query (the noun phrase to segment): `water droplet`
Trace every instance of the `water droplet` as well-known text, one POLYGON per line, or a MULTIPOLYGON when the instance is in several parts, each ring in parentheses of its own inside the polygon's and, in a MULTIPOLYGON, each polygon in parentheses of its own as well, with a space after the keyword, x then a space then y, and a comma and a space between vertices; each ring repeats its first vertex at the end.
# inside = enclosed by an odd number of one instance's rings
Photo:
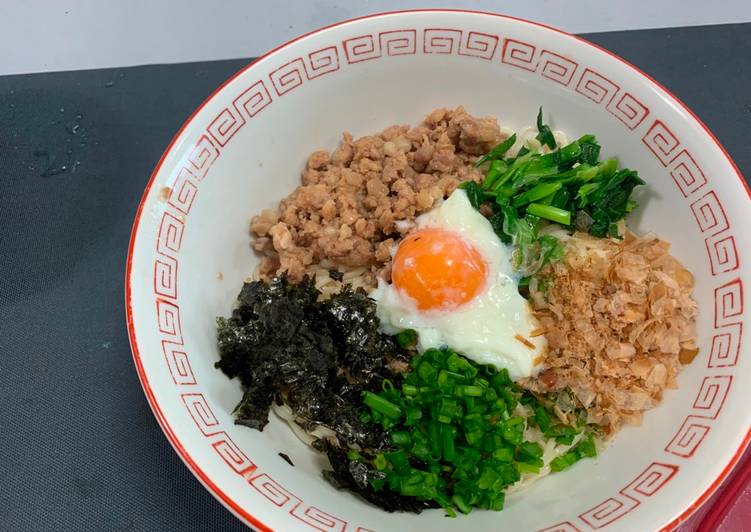
POLYGON ((64 113, 65 109, 61 107, 60 109, 59 107, 59 112, 62 113, 64 113))

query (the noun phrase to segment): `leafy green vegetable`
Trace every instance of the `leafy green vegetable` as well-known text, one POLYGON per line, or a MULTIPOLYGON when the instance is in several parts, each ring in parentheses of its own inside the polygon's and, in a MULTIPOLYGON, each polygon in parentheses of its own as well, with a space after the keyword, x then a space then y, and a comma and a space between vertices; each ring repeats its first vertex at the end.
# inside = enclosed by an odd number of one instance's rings
POLYGON ((556 149, 556 142, 552 132, 549 126, 543 123, 543 111, 541 106, 538 111, 537 120, 537 124, 538 134, 536 138, 543 146, 547 146, 551 149, 556 149))
POLYGON ((405 329, 397 334, 395 337, 397 344, 403 349, 411 349, 415 347, 417 339, 417 332, 412 329, 405 329))
POLYGON ((493 160, 501 158, 516 142, 516 134, 512 134, 511 136, 493 148, 486 154, 479 159, 475 164, 476 168, 480 166, 485 162, 489 160, 494 159, 493 160))
POLYGON ((479 185, 473 181, 467 181, 460 184, 459 187, 465 190, 465 192, 472 207, 479 210, 481 204, 483 200, 483 193, 479 185))
POLYGON ((597 455, 596 446, 594 440, 594 436, 590 433, 567 452, 551 461, 550 464, 551 470, 556 472, 566 469, 583 458, 586 457, 594 457, 597 455))
POLYGON ((540 231, 545 223, 555 223, 565 227, 587 232, 598 237, 618 237, 617 223, 637 206, 631 197, 634 187, 645 184, 636 171, 619 168, 616 159, 599 160, 601 148, 594 136, 587 134, 564 146, 557 146, 550 127, 543 122, 543 115, 541 107, 537 117, 538 140, 553 151, 546 154, 531 151, 525 146, 513 157, 504 157, 516 140, 513 136, 497 146, 477 161, 478 166, 488 163, 485 177, 481 183, 467 182, 462 184, 471 204, 478 210, 484 205, 493 213, 488 217, 494 230, 504 243, 512 243, 515 248, 513 262, 518 273, 525 278, 533 275, 548 263, 562 257, 562 249, 556 238, 540 231))
MULTIPOLYGON (((384 384, 382 392, 363 392, 363 402, 367 408, 365 415, 388 434, 392 449, 373 452, 366 449, 349 456, 348 470, 357 472, 368 481, 365 498, 382 496, 390 490, 408 498, 414 498, 424 504, 442 506, 449 516, 470 512, 474 508, 501 510, 504 504, 506 488, 519 480, 524 473, 538 473, 543 466, 543 447, 538 443, 524 439, 528 421, 536 424, 544 433, 553 429, 552 421, 545 408, 511 381, 508 371, 477 364, 448 349, 429 349, 410 361, 412 370, 405 375, 400 387, 384 384), (522 402, 533 410, 534 415, 527 419, 514 410, 522 402)), ((588 456, 589 448, 576 446, 575 457, 588 456)), ((552 437, 567 433, 564 425, 556 424, 552 437)), ((342 471, 343 465, 337 474, 350 484, 355 482, 342 471)), ((581 429, 568 427, 575 436, 581 429)))

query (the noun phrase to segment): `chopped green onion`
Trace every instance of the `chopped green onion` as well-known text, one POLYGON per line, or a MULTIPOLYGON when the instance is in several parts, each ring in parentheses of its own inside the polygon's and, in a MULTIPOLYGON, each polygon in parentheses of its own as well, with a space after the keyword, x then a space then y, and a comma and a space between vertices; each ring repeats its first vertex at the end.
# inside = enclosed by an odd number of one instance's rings
MULTIPOLYGON (((433 501, 442 507, 448 516, 469 512, 475 507, 496 510, 503 509, 505 490, 520 479, 521 475, 539 472, 543 464, 541 444, 523 439, 528 423, 534 424, 549 438, 574 437, 581 429, 552 423, 546 410, 531 394, 523 392, 511 379, 507 370, 477 364, 449 349, 428 349, 411 362, 412 371, 405 374, 400 382, 382 384, 383 392, 364 392, 362 401, 370 410, 371 422, 380 425, 388 436, 388 447, 379 452, 364 450, 347 454, 350 459, 371 468, 375 476, 367 479, 374 490, 392 490, 404 496, 433 501), (521 402, 532 412, 527 419, 514 410, 521 402)), ((561 467, 595 453, 594 441, 583 439, 550 467, 561 467)))
POLYGON ((390 439, 392 444, 398 446, 406 446, 411 444, 411 438, 409 433, 405 431, 395 431, 390 433, 390 439))
POLYGON ((390 418, 398 418, 402 412, 399 406, 398 406, 384 398, 371 392, 365 391, 362 392, 363 398, 363 402, 373 410, 382 414, 390 418))
POLYGON ((418 394, 419 390, 416 386, 408 384, 404 384, 402 388, 402 391, 405 395, 410 396, 414 396, 418 394))

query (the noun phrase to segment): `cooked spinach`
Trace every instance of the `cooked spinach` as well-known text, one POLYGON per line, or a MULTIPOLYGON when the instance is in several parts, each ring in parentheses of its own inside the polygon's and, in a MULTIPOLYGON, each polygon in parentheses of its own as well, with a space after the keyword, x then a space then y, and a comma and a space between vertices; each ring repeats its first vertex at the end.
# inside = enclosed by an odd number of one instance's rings
POLYGON ((589 233, 596 237, 618 236, 616 224, 638 205, 630 198, 634 188, 645 183, 633 169, 619 169, 616 159, 599 160, 600 146, 594 135, 585 135, 564 146, 557 146, 550 127, 543 122, 542 108, 537 116, 538 142, 554 151, 544 154, 524 147, 514 156, 504 156, 515 141, 515 135, 505 140, 477 161, 477 165, 485 167, 485 177, 481 184, 466 182, 461 184, 473 206, 490 213, 491 224, 501 240, 514 245, 514 267, 523 278, 533 275, 547 263, 562 257, 562 250, 555 238, 539 232, 542 222, 548 221, 589 233))

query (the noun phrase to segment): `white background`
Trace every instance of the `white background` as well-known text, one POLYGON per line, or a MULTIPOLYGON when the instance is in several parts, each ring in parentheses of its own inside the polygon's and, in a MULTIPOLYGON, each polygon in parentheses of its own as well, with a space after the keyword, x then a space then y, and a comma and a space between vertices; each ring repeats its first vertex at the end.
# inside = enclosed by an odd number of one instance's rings
POLYGON ((0 74, 96 68, 222 59, 256 56, 300 34, 337 21, 380 11, 426 7, 447 7, 494 11, 546 23, 574 33, 751 21, 751 0, 473 0, 433 1, 402 0, 67 0, 0 0, 0 74))

